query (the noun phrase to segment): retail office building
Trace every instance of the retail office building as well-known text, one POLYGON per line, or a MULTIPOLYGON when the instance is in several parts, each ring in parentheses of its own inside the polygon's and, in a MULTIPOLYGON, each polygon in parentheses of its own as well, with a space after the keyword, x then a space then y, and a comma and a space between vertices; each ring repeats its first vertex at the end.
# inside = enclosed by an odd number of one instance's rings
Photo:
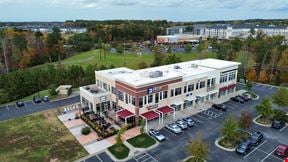
POLYGON ((207 101, 212 101, 217 98, 220 98, 236 90, 237 70, 240 63, 213 59, 204 59, 179 63, 151 68, 136 70, 129 69, 124 67, 106 70, 98 71, 95 72, 96 80, 96 84, 80 87, 81 104, 89 110, 98 113, 106 111, 112 111, 116 112, 116 116, 126 120, 133 119, 140 117, 150 120, 162 117, 175 111, 180 111, 184 109, 192 109, 196 106, 200 106, 207 101))

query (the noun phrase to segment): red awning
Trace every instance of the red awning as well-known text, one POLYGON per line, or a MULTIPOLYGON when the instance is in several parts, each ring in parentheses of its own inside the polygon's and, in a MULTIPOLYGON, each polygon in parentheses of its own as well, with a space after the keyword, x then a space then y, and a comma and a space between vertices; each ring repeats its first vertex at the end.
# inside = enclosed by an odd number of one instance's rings
POLYGON ((165 106, 163 107, 156 109, 164 114, 167 114, 173 112, 174 110, 174 109, 168 106, 165 106))
POLYGON ((153 111, 148 111, 150 112, 147 112, 140 115, 142 116, 148 120, 148 121, 151 120, 158 118, 159 118, 159 114, 153 111))
POLYGON ((228 86, 228 88, 232 88, 236 87, 236 84, 232 84, 228 86))
POLYGON ((128 117, 135 115, 126 109, 122 109, 124 110, 119 110, 121 111, 117 112, 117 114, 120 118, 124 119, 128 117))
POLYGON ((220 88, 219 91, 226 91, 227 89, 226 85, 225 87, 220 88))

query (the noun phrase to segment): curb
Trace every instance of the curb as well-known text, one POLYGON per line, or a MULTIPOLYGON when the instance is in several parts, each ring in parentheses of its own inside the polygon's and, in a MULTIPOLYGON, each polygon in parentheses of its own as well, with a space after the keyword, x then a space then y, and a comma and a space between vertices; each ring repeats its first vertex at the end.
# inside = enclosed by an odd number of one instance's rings
MULTIPOLYGON (((180 162, 185 162, 189 159, 195 157, 193 156, 189 156, 187 157, 180 162)), ((208 162, 206 160, 202 159, 204 162, 208 162)))
POLYGON ((262 116, 263 115, 259 115, 253 119, 253 123, 254 123, 260 126, 265 127, 271 127, 272 124, 262 124, 257 122, 256 120, 262 116))
POLYGON ((232 152, 234 152, 236 149, 236 147, 231 149, 227 148, 224 147, 219 144, 219 141, 223 139, 224 137, 225 136, 220 136, 222 137, 217 138, 214 143, 216 147, 217 147, 225 151, 232 152))
POLYGON ((126 141, 124 143, 130 150, 128 155, 129 156, 123 159, 118 159, 111 153, 110 152, 108 149, 105 149, 105 151, 110 158, 115 161, 120 162, 125 162, 130 159, 131 159, 135 156, 141 154, 150 150, 156 147, 160 144, 159 142, 155 140, 156 142, 155 144, 147 148, 137 148, 131 145, 131 144, 126 141), (127 146, 128 145, 130 146, 127 146))

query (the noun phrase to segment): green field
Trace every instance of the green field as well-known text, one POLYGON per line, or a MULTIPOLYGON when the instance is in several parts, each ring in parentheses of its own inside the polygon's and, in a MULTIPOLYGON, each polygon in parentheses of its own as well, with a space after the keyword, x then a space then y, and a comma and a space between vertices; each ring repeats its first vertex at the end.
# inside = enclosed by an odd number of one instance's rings
MULTIPOLYGON (((138 67, 139 62, 143 61, 147 63, 147 65, 148 65, 152 64, 153 60, 153 54, 145 54, 143 55, 131 54, 124 53, 126 54, 117 54, 119 53, 114 54, 108 53, 105 59, 103 54, 102 52, 102 57, 100 60, 100 55, 99 50, 91 50, 91 51, 80 53, 76 55, 66 59, 60 62, 66 66, 75 65, 80 65, 84 67, 85 67, 90 64, 97 64, 99 68, 102 65, 106 65, 104 66, 108 67, 112 64, 116 67, 123 67, 123 66, 134 69, 137 69, 138 67)), ((176 57, 177 55, 183 61, 188 61, 198 59, 211 58, 215 58, 216 54, 212 52, 206 52, 200 53, 196 52, 194 53, 176 53, 176 57)), ((49 64, 45 64, 34 67, 35 68, 44 68, 49 64)), ((52 64, 57 64, 57 62, 53 63, 49 63, 52 64)))
POLYGON ((78 142, 70 133, 66 128, 58 119, 53 111, 45 111, 47 112, 37 113, 28 116, 16 118, 11 120, 0 122, 0 162, 14 162, 19 161, 28 162, 35 161, 39 162, 62 161, 73 161, 78 159, 88 154, 84 149, 78 142))

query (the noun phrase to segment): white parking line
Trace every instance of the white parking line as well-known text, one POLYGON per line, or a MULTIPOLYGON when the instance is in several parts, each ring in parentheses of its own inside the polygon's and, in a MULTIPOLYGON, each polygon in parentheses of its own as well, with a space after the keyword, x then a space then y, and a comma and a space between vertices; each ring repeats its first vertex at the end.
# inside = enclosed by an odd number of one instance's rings
POLYGON ((195 118, 192 116, 190 117, 200 123, 204 124, 204 122, 195 118))
POLYGON ((169 132, 171 131, 166 128, 164 128, 165 131, 174 136, 178 136, 177 135, 171 132, 169 132))
POLYGON ((282 128, 280 130, 281 133, 285 128, 287 128, 288 125, 287 124, 282 128))
POLYGON ((202 116, 198 114, 196 114, 197 116, 208 121, 210 120, 208 119, 207 118, 202 116))
POLYGON ((273 89, 275 87, 272 86, 271 85, 269 89, 273 89))
POLYGON ((9 110, 10 110, 7 104, 6 109, 9 110))
MULTIPOLYGON (((278 157, 273 155, 272 153, 270 156, 279 160, 282 161, 282 159, 278 157)), ((266 152, 260 149, 257 150, 268 155, 269 153, 266 152)))
POLYGON ((257 150, 258 150, 258 148, 265 144, 267 141, 266 139, 262 144, 258 145, 255 149, 254 147, 254 150, 253 150, 249 153, 246 155, 245 155, 243 159, 245 159, 250 155, 257 150))
POLYGON ((103 162, 101 158, 96 154, 96 157, 102 162, 103 162))
MULTIPOLYGON (((274 149, 263 159, 260 161, 262 162, 268 158, 273 152, 274 154, 274 151, 279 147, 277 147, 274 149)), ((277 159, 280 159, 281 161, 283 160, 277 157, 277 159)), ((272 156, 275 157, 277 156, 272 156)))

